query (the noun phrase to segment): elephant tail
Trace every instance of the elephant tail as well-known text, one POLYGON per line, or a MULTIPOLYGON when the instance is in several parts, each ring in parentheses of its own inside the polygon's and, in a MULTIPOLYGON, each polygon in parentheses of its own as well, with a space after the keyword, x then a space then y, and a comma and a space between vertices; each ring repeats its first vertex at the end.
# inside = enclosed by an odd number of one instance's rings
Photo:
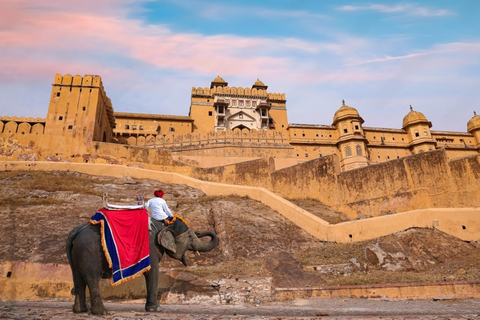
POLYGON ((71 268, 74 285, 74 286, 71 291, 71 294, 74 295, 76 294, 75 281, 75 268, 73 263, 72 254, 72 250, 74 243, 74 241, 76 237, 79 233, 90 225, 90 223, 86 223, 81 225, 74 228, 69 234, 66 241, 66 252, 69 264, 71 268))

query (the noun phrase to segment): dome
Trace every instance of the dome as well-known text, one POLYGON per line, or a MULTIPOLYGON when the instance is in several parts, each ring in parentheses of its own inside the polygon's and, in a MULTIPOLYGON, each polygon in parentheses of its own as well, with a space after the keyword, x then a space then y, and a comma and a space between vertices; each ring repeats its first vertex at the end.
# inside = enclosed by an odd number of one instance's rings
POLYGON ((258 79, 257 79, 254 84, 256 86, 265 86, 265 84, 261 81, 258 79))
POLYGON ((217 76, 211 83, 210 89, 212 89, 214 87, 219 87, 217 86, 224 87, 228 86, 228 84, 224 79, 219 76, 217 76))
POLYGON ((410 105, 410 110, 411 110, 404 118, 402 127, 405 128, 410 125, 418 123, 428 123, 431 128, 431 124, 424 115, 423 113, 416 111, 415 112, 411 106, 410 105))
POLYGON ((218 76, 212 81, 215 83, 225 83, 224 79, 219 76, 218 76))
POLYGON ((264 84, 264 83, 257 78, 257 79, 253 85, 252 88, 253 90, 254 88, 266 90, 268 87, 268 86, 264 84))
POLYGON ((474 131, 475 130, 480 128, 480 115, 477 115, 476 112, 474 112, 474 116, 468 121, 467 126, 467 131, 470 132, 474 131))
POLYGON ((342 101, 343 103, 342 107, 341 107, 335 112, 333 121, 333 125, 335 125, 341 120, 352 118, 356 118, 360 120, 361 124, 362 123, 364 122, 362 118, 360 116, 358 112, 355 108, 345 105, 345 101, 342 101))

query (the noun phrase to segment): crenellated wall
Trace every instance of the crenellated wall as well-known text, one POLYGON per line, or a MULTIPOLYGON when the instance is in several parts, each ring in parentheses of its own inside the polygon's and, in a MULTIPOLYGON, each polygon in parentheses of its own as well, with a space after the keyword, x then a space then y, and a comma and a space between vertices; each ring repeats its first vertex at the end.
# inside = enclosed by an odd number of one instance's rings
POLYGON ((0 116, 0 135, 16 134, 16 133, 24 135, 26 134, 43 135, 45 130, 45 123, 46 119, 28 117, 30 118, 21 117, 19 118, 14 116, 14 117, 5 116, 3 117, 0 116))
POLYGON ((261 143, 262 145, 275 144, 288 144, 288 138, 285 132, 242 129, 237 128, 232 130, 210 131, 212 132, 193 134, 195 133, 183 134, 176 134, 172 133, 153 135, 155 134, 143 135, 139 134, 117 140, 116 142, 136 146, 152 146, 166 148, 181 148, 187 146, 203 146, 213 144, 246 143, 244 142, 261 143))
POLYGON ((192 95, 205 96, 210 96, 221 93, 223 94, 245 96, 251 96, 267 98, 271 100, 275 100, 282 101, 286 100, 285 93, 267 93, 267 91, 262 89, 253 88, 253 89, 250 88, 221 86, 217 86, 210 89, 209 88, 205 88, 197 87, 199 88, 192 87, 192 95))

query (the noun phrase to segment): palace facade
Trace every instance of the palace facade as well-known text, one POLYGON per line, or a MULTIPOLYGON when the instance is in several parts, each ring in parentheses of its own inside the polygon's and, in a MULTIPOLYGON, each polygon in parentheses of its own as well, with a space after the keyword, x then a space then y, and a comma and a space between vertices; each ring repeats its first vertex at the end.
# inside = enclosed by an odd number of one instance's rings
POLYGON ((206 87, 192 88, 189 116, 116 112, 111 101, 107 95, 100 77, 96 75, 76 76, 55 74, 46 119, 0 116, 0 137, 3 137, 1 160, 35 160, 112 162, 122 160, 115 154, 94 158, 90 157, 99 143, 129 146, 149 149, 168 150, 180 159, 206 166, 220 166, 224 164, 267 157, 282 159, 285 167, 335 153, 340 160, 341 171, 345 171, 441 148, 445 150, 448 158, 453 159, 478 154, 480 149, 480 116, 476 114, 467 122, 467 132, 457 132, 430 130, 432 124, 422 113, 412 108, 404 117, 401 128, 376 128, 363 126, 364 121, 356 109, 343 103, 334 114, 331 124, 288 124, 285 93, 271 93, 262 81, 256 80, 251 87, 234 87, 218 76, 206 87))

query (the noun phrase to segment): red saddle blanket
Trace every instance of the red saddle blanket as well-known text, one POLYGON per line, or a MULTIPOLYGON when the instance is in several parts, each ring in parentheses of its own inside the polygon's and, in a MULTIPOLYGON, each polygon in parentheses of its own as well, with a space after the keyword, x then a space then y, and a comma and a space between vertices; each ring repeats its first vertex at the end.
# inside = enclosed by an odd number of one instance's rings
POLYGON ((91 218, 90 223, 95 224, 101 224, 101 240, 103 249, 112 272, 111 284, 116 285, 134 278, 150 269, 148 212, 143 208, 142 209, 116 210, 99 209, 95 215, 91 218))

